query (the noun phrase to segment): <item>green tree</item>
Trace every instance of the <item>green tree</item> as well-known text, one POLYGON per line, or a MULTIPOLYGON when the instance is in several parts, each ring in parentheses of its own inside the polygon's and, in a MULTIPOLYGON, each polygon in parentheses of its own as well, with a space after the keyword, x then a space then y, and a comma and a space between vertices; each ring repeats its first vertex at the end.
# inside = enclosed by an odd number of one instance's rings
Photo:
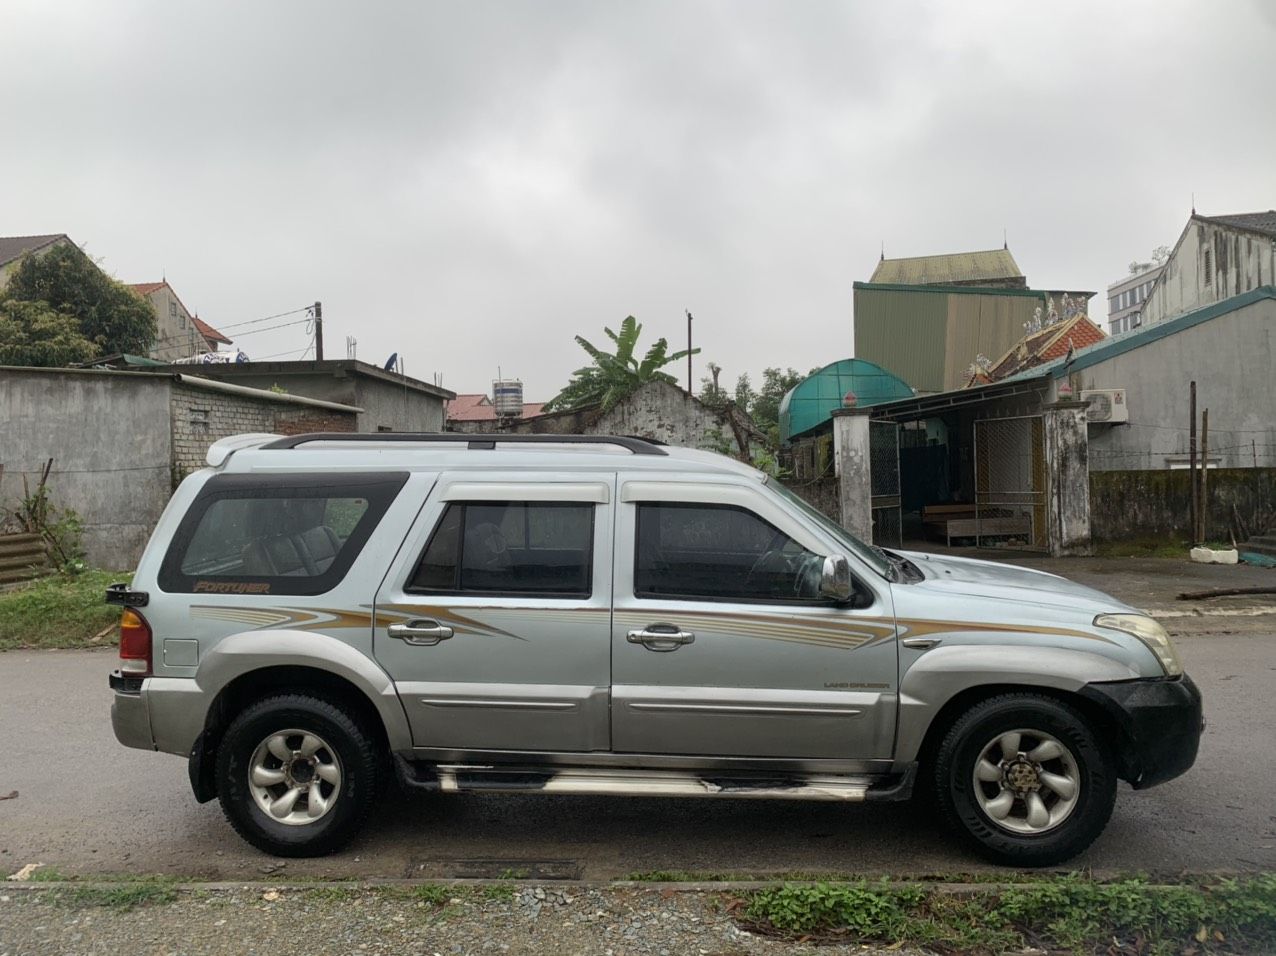
POLYGON ((27 254, 12 275, 0 301, 0 305, 7 300, 47 303, 53 312, 74 316, 82 336, 87 339, 103 354, 126 352, 146 354, 156 337, 156 321, 151 305, 123 284, 102 272, 92 260, 74 245, 63 244, 40 255, 27 254))
POLYGON ((74 316, 52 310, 48 303, 6 299, 0 300, 0 365, 56 367, 89 360, 98 354, 97 349, 81 332, 78 320, 74 316))
POLYGON ((640 362, 635 355, 637 343, 642 327, 633 316, 627 316, 621 324, 619 334, 608 328, 603 329, 615 346, 615 353, 604 352, 580 336, 575 336, 575 341, 593 358, 593 364, 575 371, 567 386, 545 405, 547 411, 569 410, 598 405, 605 412, 649 381, 663 381, 676 384, 676 378, 662 370, 665 366, 700 352, 698 348, 668 354, 668 344, 665 338, 658 339, 647 351, 640 362))

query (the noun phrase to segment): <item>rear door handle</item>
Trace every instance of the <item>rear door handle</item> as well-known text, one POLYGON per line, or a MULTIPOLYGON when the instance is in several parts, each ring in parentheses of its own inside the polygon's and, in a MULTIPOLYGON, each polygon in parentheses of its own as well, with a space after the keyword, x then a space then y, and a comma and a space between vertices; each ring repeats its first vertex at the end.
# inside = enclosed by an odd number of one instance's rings
POLYGON ((453 637, 454 633, 453 628, 428 619, 412 620, 405 624, 393 624, 386 629, 389 637, 403 640, 405 644, 417 646, 429 646, 437 644, 441 641, 453 637))
POLYGON ((627 642, 644 645, 648 650, 660 652, 674 651, 683 645, 694 642, 694 633, 683 630, 675 625, 667 624, 654 624, 640 630, 632 630, 627 633, 627 642))

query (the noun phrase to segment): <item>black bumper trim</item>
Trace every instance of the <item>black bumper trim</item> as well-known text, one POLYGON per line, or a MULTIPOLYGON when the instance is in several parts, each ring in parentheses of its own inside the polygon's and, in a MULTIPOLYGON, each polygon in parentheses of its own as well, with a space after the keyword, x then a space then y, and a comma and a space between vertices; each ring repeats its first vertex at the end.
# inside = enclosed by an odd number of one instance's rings
POLYGON ((121 671, 115 670, 110 673, 108 680, 110 689, 117 693, 139 696, 142 692, 144 677, 124 675, 121 671))
POLYGON ((1081 695, 1097 705, 1115 721, 1121 732, 1120 775, 1136 789, 1144 789, 1177 777, 1190 768, 1195 761, 1204 724, 1201 694, 1192 680, 1185 675, 1177 678, 1136 680, 1108 683, 1090 683, 1080 690, 1081 695))

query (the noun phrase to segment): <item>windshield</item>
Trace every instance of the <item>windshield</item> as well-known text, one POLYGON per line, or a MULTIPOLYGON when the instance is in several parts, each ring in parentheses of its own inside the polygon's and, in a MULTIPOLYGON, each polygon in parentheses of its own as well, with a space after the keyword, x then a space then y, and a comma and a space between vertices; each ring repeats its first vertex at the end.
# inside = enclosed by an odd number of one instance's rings
POLYGON ((883 555, 848 532, 834 521, 777 481, 768 476, 765 483, 770 488, 778 493, 812 519, 850 552, 859 558, 881 576, 888 579, 891 577, 891 564, 883 555))

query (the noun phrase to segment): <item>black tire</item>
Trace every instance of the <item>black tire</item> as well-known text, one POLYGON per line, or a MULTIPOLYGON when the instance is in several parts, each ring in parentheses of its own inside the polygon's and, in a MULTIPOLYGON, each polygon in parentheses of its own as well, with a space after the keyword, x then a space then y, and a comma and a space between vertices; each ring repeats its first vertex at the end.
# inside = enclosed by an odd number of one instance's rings
POLYGON ((216 767, 217 792, 225 817, 238 834, 261 851, 281 857, 315 857, 333 853, 349 842, 366 821, 377 793, 381 760, 373 736, 342 706, 303 694, 288 694, 263 699, 245 708, 232 720, 218 747, 216 767), (310 732, 321 738, 335 755, 342 773, 334 804, 319 819, 299 825, 283 824, 262 810, 254 798, 249 782, 249 767, 255 750, 271 735, 290 729, 310 732))
POLYGON ((1000 864, 1021 867, 1044 867, 1061 863, 1084 851, 1100 834, 1110 818, 1115 801, 1117 777, 1112 755, 1081 712, 1056 698, 1030 693, 1008 693, 983 701, 960 716, 939 745, 933 767, 934 795, 947 822, 984 857, 1000 864), (973 776, 983 747, 999 735, 1017 729, 1039 730, 1050 735, 1072 751, 1080 780, 1079 794, 1070 815, 1052 829, 1034 834, 1013 834, 994 821, 978 803, 973 776))

